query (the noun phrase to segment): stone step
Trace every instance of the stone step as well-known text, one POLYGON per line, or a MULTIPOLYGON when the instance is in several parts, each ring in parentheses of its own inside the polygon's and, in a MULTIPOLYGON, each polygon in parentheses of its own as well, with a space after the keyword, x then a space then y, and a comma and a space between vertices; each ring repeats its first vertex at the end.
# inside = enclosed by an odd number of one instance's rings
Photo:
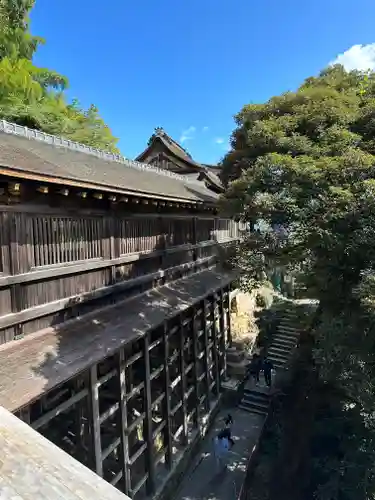
POLYGON ((291 357, 291 353, 286 354, 284 353, 281 354, 277 352, 269 350, 268 353, 268 357, 282 361, 288 361, 291 357))
POLYGON ((235 363, 242 362, 245 358, 245 353, 241 352, 242 353, 236 352, 227 352, 227 361, 233 362, 235 363))
POLYGON ((244 389, 244 394, 243 398, 248 400, 252 399, 266 404, 268 405, 270 398, 269 394, 268 393, 264 393, 260 391, 249 389, 244 389))
POLYGON ((285 361, 289 359, 291 355, 291 353, 281 353, 276 351, 272 351, 271 348, 268 351, 268 358, 278 359, 281 361, 285 361))
POLYGON ((297 344, 297 339, 282 335, 283 334, 277 334, 273 336, 272 340, 271 345, 278 346, 276 345, 285 346, 292 348, 297 344))
POLYGON ((268 351, 273 351, 286 354, 286 355, 290 355, 290 354, 293 349, 293 347, 286 346, 281 344, 273 343, 271 343, 269 347, 268 351))
POLYGON ((262 412, 267 413, 269 408, 269 406, 267 403, 266 405, 258 404, 258 403, 251 400, 249 401, 245 399, 242 399, 240 404, 241 404, 250 408, 250 407, 259 411, 264 411, 262 412))
POLYGON ((295 335, 300 335, 301 333, 301 331, 297 328, 293 326, 283 325, 285 324, 280 324, 277 326, 277 330, 282 331, 284 331, 288 333, 291 333, 295 335))
POLYGON ((270 355, 268 358, 272 363, 274 367, 277 371, 278 368, 283 368, 288 361, 288 359, 285 359, 275 358, 270 355))
POLYGON ((266 416, 268 412, 268 407, 267 409, 259 408, 255 407, 257 406, 250 405, 245 402, 240 401, 242 402, 239 404, 239 408, 251 413, 254 413, 266 416))
POLYGON ((289 331, 296 334, 300 334, 301 332, 302 331, 298 328, 296 326, 284 323, 280 323, 278 326, 278 329, 281 330, 289 331))
POLYGON ((299 334, 294 333, 290 331, 285 331, 287 330, 282 329, 279 327, 277 331, 277 333, 289 338, 293 340, 297 339, 300 337, 299 334))

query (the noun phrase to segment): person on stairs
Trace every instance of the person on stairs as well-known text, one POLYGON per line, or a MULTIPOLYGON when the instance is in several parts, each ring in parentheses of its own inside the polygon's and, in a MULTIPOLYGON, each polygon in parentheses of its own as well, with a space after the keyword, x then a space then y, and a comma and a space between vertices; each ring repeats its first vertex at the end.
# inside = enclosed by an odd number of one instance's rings
POLYGON ((255 386, 259 384, 259 378, 261 367, 261 359, 259 355, 260 354, 255 353, 254 354, 250 363, 249 372, 250 374, 253 378, 255 382, 255 386))
POLYGON ((268 387, 271 387, 272 381, 272 371, 274 367, 271 361, 266 357, 265 357, 263 361, 263 370, 265 382, 268 387))

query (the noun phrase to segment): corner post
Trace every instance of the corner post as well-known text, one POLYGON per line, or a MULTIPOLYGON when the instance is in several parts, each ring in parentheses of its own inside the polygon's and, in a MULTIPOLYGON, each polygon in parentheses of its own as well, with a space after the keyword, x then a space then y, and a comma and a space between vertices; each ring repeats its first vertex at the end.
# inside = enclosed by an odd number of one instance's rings
POLYGON ((146 456, 147 464, 148 478, 146 484, 147 492, 150 494, 154 492, 155 484, 154 454, 152 422, 152 408, 151 385, 151 381, 150 377, 151 373, 149 345, 149 336, 146 332, 143 345, 144 351, 144 366, 145 370, 144 375, 145 397, 145 408, 146 416, 144 422, 144 430, 147 446, 146 456))

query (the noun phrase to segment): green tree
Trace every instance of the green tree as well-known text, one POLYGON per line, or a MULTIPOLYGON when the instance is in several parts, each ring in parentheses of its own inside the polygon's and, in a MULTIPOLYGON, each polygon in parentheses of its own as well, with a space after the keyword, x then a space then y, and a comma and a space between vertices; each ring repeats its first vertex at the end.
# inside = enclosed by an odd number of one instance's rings
POLYGON ((0 117, 7 120, 52 134, 64 136, 69 139, 101 149, 117 153, 119 152, 116 146, 117 140, 99 115, 97 108, 93 105, 87 110, 82 109, 76 101, 67 103, 64 92, 68 85, 67 78, 55 71, 37 67, 32 63, 32 57, 39 44, 44 43, 42 39, 32 36, 29 30, 29 13, 34 4, 34 0, 0 0, 0 117))
MULTIPOLYGON (((318 316, 316 321, 314 354, 319 374, 317 384, 329 394, 317 397, 311 444, 311 495, 320 499, 368 499, 375 494, 374 469, 375 415, 373 411, 375 400, 375 315, 374 302, 375 234, 375 73, 347 72, 339 65, 325 70, 317 77, 307 79, 296 92, 289 92, 271 99, 266 104, 245 106, 236 118, 237 127, 232 136, 232 149, 223 161, 223 171, 228 187, 223 203, 226 210, 246 222, 262 221, 269 231, 248 235, 239 249, 238 262, 242 271, 242 282, 252 288, 267 271, 267 265, 282 265, 301 276, 309 294, 319 300, 318 316), (317 450, 313 440, 318 438, 333 445, 317 450), (351 439, 339 437, 344 428, 351 433, 351 439)), ((303 499, 310 498, 305 490, 303 499)), ((316 386, 311 391, 319 394, 316 386)))
POLYGON ((35 0, 0 0, 0 58, 7 57, 25 58, 31 60, 38 46, 44 43, 43 38, 32 36, 29 30, 29 14, 34 5, 35 0))

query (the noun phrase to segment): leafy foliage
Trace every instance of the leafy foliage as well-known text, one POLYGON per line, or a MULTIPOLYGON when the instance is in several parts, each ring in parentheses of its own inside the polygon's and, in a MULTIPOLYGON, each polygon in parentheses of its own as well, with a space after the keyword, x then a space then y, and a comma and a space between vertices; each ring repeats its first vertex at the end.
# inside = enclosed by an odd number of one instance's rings
MULTIPOLYGON (((314 330, 314 361, 309 368, 320 376, 315 379, 307 376, 308 383, 303 392, 295 395, 297 407, 308 394, 313 403, 308 407, 314 417, 309 421, 294 420, 295 425, 285 428, 285 440, 302 425, 309 438, 309 446, 303 439, 298 459, 310 464, 304 488, 289 493, 289 497, 328 499, 367 499, 375 496, 374 467, 375 413, 375 311, 374 307, 375 227, 375 73, 347 72, 339 65, 325 70, 317 77, 307 79, 299 89, 271 99, 266 104, 245 106, 236 118, 237 127, 232 136, 232 149, 223 161, 223 171, 228 187, 223 204, 226 210, 251 225, 261 221, 269 230, 248 235, 239 250, 237 260, 242 272, 242 283, 251 288, 265 278, 268 264, 283 266, 302 277, 309 294, 319 300, 319 313, 314 330)), ((288 463, 288 447, 281 446, 281 462, 288 463)), ((296 468, 288 481, 300 481, 302 476, 296 468)))
POLYGON ((117 140, 99 115, 97 108, 92 104, 87 111, 82 109, 76 100, 71 103, 66 102, 64 91, 68 86, 67 78, 52 70, 36 67, 31 60, 36 48, 44 41, 40 38, 32 36, 29 31, 28 20, 28 14, 34 4, 34 0, 0 0, 0 117, 7 120, 52 134, 64 136, 69 139, 101 149, 117 153, 119 152, 116 146, 117 140))

